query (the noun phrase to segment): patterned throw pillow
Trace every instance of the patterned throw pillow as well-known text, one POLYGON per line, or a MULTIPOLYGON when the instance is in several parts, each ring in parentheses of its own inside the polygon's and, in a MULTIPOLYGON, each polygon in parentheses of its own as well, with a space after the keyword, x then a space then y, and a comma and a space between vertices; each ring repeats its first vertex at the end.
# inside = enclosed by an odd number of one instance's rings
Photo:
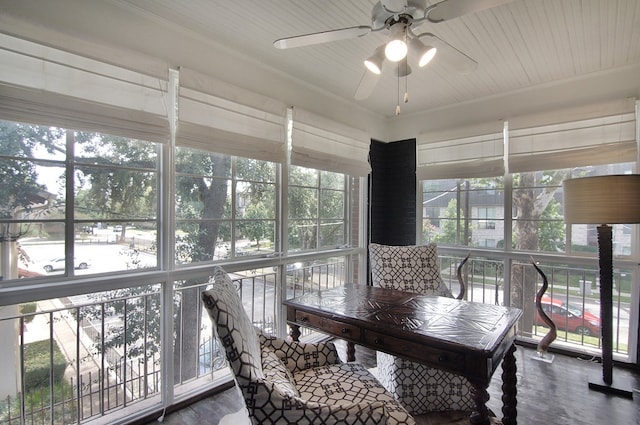
POLYGON ((435 244, 431 244, 423 246, 393 246, 370 243, 369 250, 372 274, 372 282, 374 286, 423 294, 452 297, 451 293, 442 281, 437 261, 437 248, 435 244))
POLYGON ((221 267, 216 267, 212 281, 212 288, 202 293, 202 297, 205 307, 216 326, 218 335, 225 348, 227 358, 237 377, 252 380, 263 378, 261 362, 260 344, 252 323, 245 311, 239 296, 233 283, 225 271, 221 267))

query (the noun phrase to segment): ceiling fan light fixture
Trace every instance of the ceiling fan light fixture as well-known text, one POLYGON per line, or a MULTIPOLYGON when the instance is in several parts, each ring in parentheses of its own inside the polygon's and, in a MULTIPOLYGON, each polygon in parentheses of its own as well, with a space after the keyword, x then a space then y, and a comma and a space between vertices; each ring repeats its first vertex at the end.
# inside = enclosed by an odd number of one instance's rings
POLYGON ((423 67, 429 63, 433 58, 437 52, 437 48, 427 45, 423 44, 421 40, 415 37, 410 40, 410 47, 414 56, 418 57, 418 66, 423 67))
POLYGON ((396 73, 395 73, 397 77, 405 77, 411 74, 412 70, 410 65, 408 65, 406 61, 399 61, 396 69, 396 73))
POLYGON ((385 47, 384 45, 377 47, 374 54, 365 60, 364 63, 368 70, 377 75, 381 74, 383 64, 385 57, 384 51, 385 47))
POLYGON ((405 42, 401 40, 392 40, 386 45, 385 52, 386 58, 393 62, 397 62, 401 60, 406 56, 407 52, 407 47, 405 42))
POLYGON ((391 34, 391 40, 387 44, 385 48, 385 57, 391 61, 397 62, 405 58, 407 54, 408 48, 406 42, 406 27, 404 23, 401 22, 394 25, 390 28, 391 34))

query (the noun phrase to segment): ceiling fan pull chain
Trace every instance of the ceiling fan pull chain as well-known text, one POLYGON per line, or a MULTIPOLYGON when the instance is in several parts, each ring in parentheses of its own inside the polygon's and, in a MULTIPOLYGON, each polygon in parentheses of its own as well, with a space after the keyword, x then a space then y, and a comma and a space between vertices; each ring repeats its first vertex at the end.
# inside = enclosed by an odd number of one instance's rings
POLYGON ((397 81, 397 104, 395 112, 396 117, 397 116, 399 115, 401 111, 400 106, 400 76, 398 72, 397 81))
MULTIPOLYGON (((404 102, 405 104, 408 103, 409 99, 408 90, 408 72, 407 72, 405 76, 405 85, 404 102)), ((405 58, 405 68, 408 70, 408 53, 407 56, 405 58)))

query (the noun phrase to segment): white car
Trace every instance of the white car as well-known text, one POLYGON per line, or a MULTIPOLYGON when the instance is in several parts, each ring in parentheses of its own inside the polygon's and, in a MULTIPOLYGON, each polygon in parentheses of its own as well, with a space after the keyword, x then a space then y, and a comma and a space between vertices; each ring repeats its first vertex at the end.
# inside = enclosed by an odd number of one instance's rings
MULTIPOLYGON (((63 256, 61 257, 57 257, 48 261, 44 263, 42 268, 47 272, 51 272, 55 270, 65 270, 65 257, 63 256)), ((77 258, 74 258, 74 268, 79 269, 86 269, 91 265, 87 260, 81 260, 77 258)))

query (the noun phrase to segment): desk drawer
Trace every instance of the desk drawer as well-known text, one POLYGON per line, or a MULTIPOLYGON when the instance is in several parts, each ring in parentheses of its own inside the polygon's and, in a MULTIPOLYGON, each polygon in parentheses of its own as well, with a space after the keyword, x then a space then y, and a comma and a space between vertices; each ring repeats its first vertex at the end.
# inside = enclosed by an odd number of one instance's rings
POLYGON ((338 321, 318 316, 300 311, 296 311, 295 318, 297 323, 303 326, 307 326, 318 329, 323 332, 342 338, 354 340, 359 340, 361 335, 360 328, 338 321))
POLYGON ((458 353, 454 353, 430 347, 411 341, 381 334, 375 332, 365 331, 364 341, 366 345, 372 348, 377 348, 381 351, 389 352, 395 355, 404 356, 429 363, 435 367, 438 367, 452 371, 464 372, 465 368, 465 355, 458 353))

